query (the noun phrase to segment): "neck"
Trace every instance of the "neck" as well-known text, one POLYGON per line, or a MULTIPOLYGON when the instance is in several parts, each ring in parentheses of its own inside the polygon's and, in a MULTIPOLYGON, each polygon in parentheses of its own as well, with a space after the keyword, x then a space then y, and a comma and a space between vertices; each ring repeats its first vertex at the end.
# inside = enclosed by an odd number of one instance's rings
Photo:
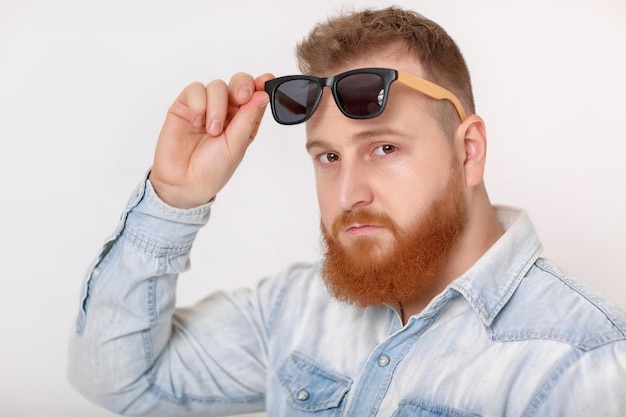
POLYGON ((410 317, 421 312, 433 298, 443 291, 451 282, 462 275, 501 237, 504 232, 498 221, 495 211, 490 203, 483 186, 469 202, 468 207, 468 221, 465 229, 459 240, 452 249, 434 284, 418 297, 400 304, 403 324, 406 324, 410 317))

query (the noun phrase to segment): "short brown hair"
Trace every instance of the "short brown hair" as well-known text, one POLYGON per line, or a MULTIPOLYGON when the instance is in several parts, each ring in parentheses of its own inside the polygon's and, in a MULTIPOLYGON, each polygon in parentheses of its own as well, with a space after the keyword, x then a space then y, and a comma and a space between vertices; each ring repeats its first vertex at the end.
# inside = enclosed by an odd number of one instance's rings
MULTIPOLYGON (((390 7, 380 10, 366 9, 361 11, 341 14, 315 26, 307 37, 296 48, 298 65, 303 74, 315 75, 325 73, 341 65, 357 59, 365 54, 385 51, 391 46, 404 44, 409 52, 414 54, 419 60, 424 71, 424 77, 452 91, 459 99, 468 115, 475 114, 475 109, 470 76, 466 63, 457 45, 440 25, 415 12, 394 7, 390 7)), ((442 117, 444 126, 451 122, 455 128, 458 124, 458 117, 452 106, 448 105, 442 117)))

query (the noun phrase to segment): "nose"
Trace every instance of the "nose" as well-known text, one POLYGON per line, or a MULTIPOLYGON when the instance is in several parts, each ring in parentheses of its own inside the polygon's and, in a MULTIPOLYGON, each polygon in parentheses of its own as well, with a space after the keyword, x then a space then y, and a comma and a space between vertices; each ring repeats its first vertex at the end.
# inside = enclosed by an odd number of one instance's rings
POLYGON ((344 211, 349 211, 361 207, 369 205, 373 200, 374 196, 368 178, 366 164, 362 161, 357 160, 349 161, 344 158, 341 163, 341 169, 338 181, 338 203, 340 208, 344 211))

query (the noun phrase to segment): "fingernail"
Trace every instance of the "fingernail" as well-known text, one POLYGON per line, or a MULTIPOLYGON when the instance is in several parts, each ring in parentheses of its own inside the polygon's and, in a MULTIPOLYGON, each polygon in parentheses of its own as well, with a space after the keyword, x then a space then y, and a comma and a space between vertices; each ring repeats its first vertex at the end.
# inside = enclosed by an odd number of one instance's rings
POLYGON ((239 94, 240 98, 245 99, 249 99, 251 96, 252 95, 252 91, 248 87, 244 87, 239 90, 239 94))
POLYGON ((207 132, 213 136, 218 136, 221 132, 221 124, 219 120, 217 119, 213 119, 215 120, 212 120, 209 127, 209 132, 207 132))

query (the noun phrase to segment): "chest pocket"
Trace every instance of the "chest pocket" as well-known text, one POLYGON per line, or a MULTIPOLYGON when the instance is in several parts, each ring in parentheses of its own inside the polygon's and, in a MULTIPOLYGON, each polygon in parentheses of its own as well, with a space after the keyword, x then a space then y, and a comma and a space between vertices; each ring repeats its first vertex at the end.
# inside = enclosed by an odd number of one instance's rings
POLYGON ((470 413, 427 401, 419 400, 404 400, 399 404, 399 408, 393 413, 392 417, 482 417, 478 414, 470 413))
POLYGON ((340 374, 325 369, 310 358, 298 352, 294 352, 278 371, 279 380, 286 392, 287 401, 293 410, 289 415, 296 417, 312 416, 319 417, 332 417, 341 415, 344 399, 352 384, 350 379, 340 374))

